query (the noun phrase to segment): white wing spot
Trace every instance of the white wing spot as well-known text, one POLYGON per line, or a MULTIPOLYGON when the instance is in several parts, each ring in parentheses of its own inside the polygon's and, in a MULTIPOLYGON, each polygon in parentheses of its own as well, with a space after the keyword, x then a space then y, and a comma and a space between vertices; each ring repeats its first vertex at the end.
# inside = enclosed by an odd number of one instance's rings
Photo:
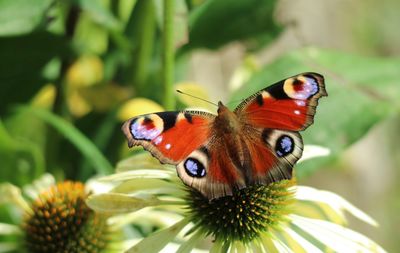
POLYGON ((305 106, 306 105, 305 101, 301 100, 295 100, 295 103, 299 106, 305 106))
POLYGON ((171 147, 171 143, 170 145, 169 143, 165 145, 165 147, 168 151, 171 147))
POLYGON ((300 115, 300 111, 298 110, 294 110, 294 112, 296 115, 300 115))
POLYGON ((161 135, 159 136, 157 136, 154 141, 155 146, 156 145, 159 145, 162 141, 163 140, 163 136, 161 135))

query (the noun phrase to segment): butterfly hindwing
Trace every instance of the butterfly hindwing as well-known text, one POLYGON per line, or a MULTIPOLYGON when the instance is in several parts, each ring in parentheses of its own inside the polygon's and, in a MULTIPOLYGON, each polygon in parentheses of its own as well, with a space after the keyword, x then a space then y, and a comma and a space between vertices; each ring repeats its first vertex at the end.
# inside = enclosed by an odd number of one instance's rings
POLYGON ((252 155, 251 159, 252 163, 253 179, 253 183, 259 183, 266 184, 286 179, 291 179, 294 164, 300 159, 303 149, 303 142, 299 132, 271 129, 264 129, 261 134, 260 142, 254 141, 249 145, 249 149, 252 155))
POLYGON ((212 199, 228 195, 232 195, 232 191, 256 184, 267 184, 278 181, 292 178, 292 167, 302 155, 303 147, 302 139, 299 133, 291 131, 268 129, 251 129, 251 134, 238 136, 237 145, 230 145, 220 137, 216 136, 204 146, 195 150, 187 157, 183 161, 177 165, 177 171, 179 176, 185 184, 198 190, 207 198, 212 199))
POLYGON ((190 155, 177 165, 177 172, 179 176, 185 184, 200 191, 203 195, 210 199, 212 199, 228 195, 232 195, 233 188, 240 189, 246 186, 240 170, 232 161, 225 147, 223 148, 215 143, 209 142, 207 146, 200 147, 199 149, 193 151, 190 155))
POLYGON ((256 127, 294 131, 298 131, 303 130, 313 123, 316 107, 318 104, 318 99, 323 96, 327 96, 323 76, 319 74, 310 72, 297 75, 287 79, 278 82, 254 94, 237 106, 235 112, 244 123, 250 124, 256 127))

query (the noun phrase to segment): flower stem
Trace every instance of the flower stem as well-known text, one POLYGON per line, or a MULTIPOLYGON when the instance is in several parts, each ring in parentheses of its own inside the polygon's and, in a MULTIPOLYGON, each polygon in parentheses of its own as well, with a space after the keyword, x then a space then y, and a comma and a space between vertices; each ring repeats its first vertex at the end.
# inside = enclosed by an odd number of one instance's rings
POLYGON ((137 6, 138 10, 137 14, 138 16, 133 16, 136 14, 135 12, 131 18, 135 21, 140 21, 136 24, 139 24, 137 30, 132 36, 139 39, 138 50, 134 50, 131 58, 136 59, 135 66, 135 72, 134 70, 132 81, 136 88, 139 95, 143 96, 146 89, 146 84, 148 77, 148 71, 152 56, 153 50, 155 31, 156 22, 154 10, 153 1, 143 0, 138 2, 137 6))
POLYGON ((174 3, 175 0, 163 0, 163 22, 164 26, 163 33, 163 60, 162 58, 163 66, 163 75, 162 73, 163 81, 164 95, 163 102, 165 109, 170 110, 174 109, 175 105, 173 89, 174 77, 174 34, 173 25, 174 3))

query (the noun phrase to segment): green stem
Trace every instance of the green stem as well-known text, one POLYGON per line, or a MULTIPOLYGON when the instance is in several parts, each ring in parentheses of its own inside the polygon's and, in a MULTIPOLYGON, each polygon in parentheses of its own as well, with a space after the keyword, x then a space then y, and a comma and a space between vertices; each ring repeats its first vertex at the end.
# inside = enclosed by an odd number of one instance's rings
POLYGON ((135 65, 135 69, 132 80, 135 87, 139 95, 143 95, 143 93, 146 87, 147 80, 149 67, 153 50, 154 39, 155 33, 154 34, 156 22, 154 10, 153 1, 146 0, 138 1, 137 7, 139 11, 135 12, 140 16, 135 18, 141 22, 138 22, 137 32, 133 36, 139 38, 138 48, 133 53, 133 58, 136 58, 135 65))
POLYGON ((37 108, 31 107, 22 107, 21 105, 20 110, 30 115, 34 115, 50 125, 59 132, 59 134, 71 142, 82 154, 91 164, 91 168, 95 170, 99 174, 109 174, 113 171, 113 167, 107 159, 93 142, 87 137, 78 129, 72 124, 63 118, 55 114, 45 110, 37 108))
MULTIPOLYGON (((74 59, 73 56, 66 56, 61 59, 61 64, 60 73, 55 84, 56 90, 56 94, 54 103, 53 108, 53 112, 58 115, 70 121, 71 117, 70 111, 67 103, 67 87, 65 82, 66 74, 74 59)), ((51 173, 58 166, 58 162, 60 157, 60 148, 61 136, 54 130, 50 129, 47 133, 46 144, 46 166, 51 173)), ((79 21, 80 15, 80 9, 76 6, 72 4, 69 8, 67 16, 65 23, 65 33, 64 38, 67 42, 72 43, 76 30, 77 25, 79 21)))
MULTIPOLYGON (((56 88, 57 90, 53 110, 56 114, 61 115, 67 118, 70 116, 68 106, 66 101, 67 99, 67 93, 65 85, 65 75, 67 71, 71 64, 71 59, 67 58, 63 58, 61 64, 60 75, 56 83, 56 88)), ((71 42, 74 36, 79 18, 80 12, 79 8, 73 5, 72 5, 69 10, 65 24, 65 33, 64 38, 69 42, 71 42)))
POLYGON ((174 10, 174 6, 175 0, 163 0, 163 15, 163 25, 164 23, 163 32, 163 56, 162 60, 163 66, 163 75, 162 73, 163 80, 164 96, 163 101, 165 109, 170 110, 175 109, 175 104, 173 87, 174 81, 174 33, 173 26, 174 10))

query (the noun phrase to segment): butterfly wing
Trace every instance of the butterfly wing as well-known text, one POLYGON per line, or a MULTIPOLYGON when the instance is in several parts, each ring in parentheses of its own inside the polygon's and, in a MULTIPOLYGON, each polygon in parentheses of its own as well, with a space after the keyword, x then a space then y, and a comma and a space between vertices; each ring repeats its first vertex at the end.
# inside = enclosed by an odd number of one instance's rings
POLYGON ((232 194, 234 190, 241 189, 248 186, 256 184, 265 184, 291 178, 293 165, 302 156, 303 146, 300 134, 296 132, 288 131, 265 129, 252 129, 249 135, 238 135, 235 140, 228 141, 218 134, 212 138, 203 146, 195 150, 183 161, 177 165, 177 172, 181 179, 188 185, 198 190, 205 196, 210 199, 218 198, 232 194), (192 173, 192 171, 199 171, 204 171, 204 174, 192 173))
POLYGON ((244 138, 246 145, 249 158, 246 167, 248 171, 247 181, 254 183, 268 183, 291 178, 293 165, 300 159, 303 149, 303 144, 301 136, 297 131, 303 130, 313 123, 315 113, 319 98, 327 95, 325 88, 324 79, 320 74, 314 73, 303 73, 281 81, 274 84, 254 94, 241 103, 234 111, 237 116, 244 127, 244 138))
POLYGON ((240 120, 246 124, 250 124, 255 127, 286 130, 293 131, 298 131, 303 130, 313 123, 314 117, 318 103, 318 99, 323 96, 328 96, 325 88, 324 79, 322 75, 315 73, 303 73, 278 82, 256 93, 245 100, 234 110, 240 120))
MULTIPOLYGON (((242 127, 240 131, 227 134, 223 129, 224 124, 216 123, 216 116, 208 113, 192 111, 174 112, 166 112, 143 115, 128 120, 122 128, 128 139, 129 146, 139 145, 144 147, 163 163, 176 165, 178 175, 184 183, 198 190, 204 195, 210 199, 231 195, 233 190, 242 188, 257 183, 268 183, 291 178, 293 165, 301 157, 303 145, 301 137, 296 131, 303 130, 312 123, 319 97, 326 95, 322 76, 315 73, 305 73, 282 81, 260 91, 247 99, 238 106, 234 112, 235 117, 228 117, 227 123, 242 127)), ((220 104, 218 119, 224 118, 222 111, 227 109, 220 104)))
POLYGON ((232 159, 225 144, 218 141, 218 136, 217 138, 212 139, 205 145, 195 150, 183 161, 177 165, 177 172, 179 176, 185 184, 198 190, 207 198, 212 199, 232 194, 233 189, 240 189, 246 186, 240 168, 232 159), (205 171, 201 174, 196 172, 198 171, 205 171))
POLYGON ((210 128, 215 116, 206 112, 196 111, 184 111, 180 112, 164 112, 148 114, 135 117, 125 122, 122 127, 124 133, 128 140, 129 147, 136 146, 142 146, 154 156, 162 163, 177 165, 180 162, 196 149, 205 143, 210 136, 210 128))
POLYGON ((131 119, 125 122, 122 129, 128 140, 129 147, 136 146, 142 146, 147 150, 161 162, 169 164, 176 165, 178 175, 186 185, 190 186, 198 190, 204 195, 210 199, 226 195, 231 195, 233 187, 241 188, 245 185, 236 165, 231 162, 226 146, 221 140, 213 131, 213 123, 216 115, 203 112, 195 111, 185 111, 181 112, 164 112, 142 115, 131 119))
POLYGON ((249 175, 247 175, 247 181, 251 184, 266 184, 286 179, 291 179, 292 175, 292 169, 294 165, 301 156, 303 151, 303 142, 300 134, 297 132, 282 130, 271 129, 257 130, 255 128, 250 136, 245 137, 249 158, 245 161, 244 167, 249 175))

